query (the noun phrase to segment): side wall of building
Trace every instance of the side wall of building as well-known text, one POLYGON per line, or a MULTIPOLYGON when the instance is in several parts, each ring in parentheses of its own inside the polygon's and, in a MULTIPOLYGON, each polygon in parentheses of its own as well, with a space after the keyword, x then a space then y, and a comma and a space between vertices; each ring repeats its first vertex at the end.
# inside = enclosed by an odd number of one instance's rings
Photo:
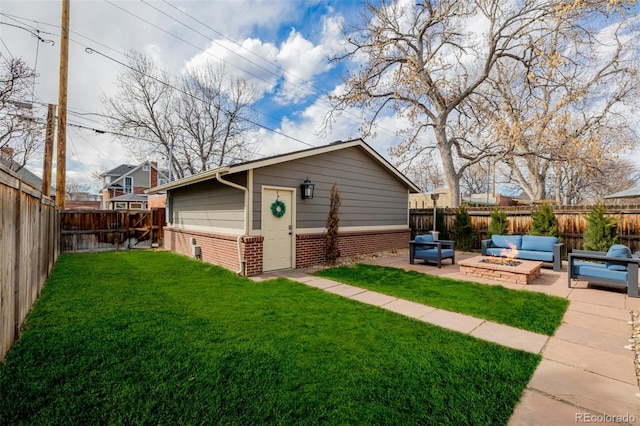
MULTIPOLYGON (((170 216, 167 221, 172 227, 224 234, 241 234, 244 228, 244 191, 222 184, 214 179, 205 181, 173 190, 169 192, 170 204, 170 216)), ((246 185, 246 175, 229 177, 228 179, 242 185, 246 185)))
POLYGON ((407 185, 359 146, 256 168, 251 173, 243 172, 223 177, 243 186, 249 185, 252 213, 248 236, 241 236, 240 244, 244 265, 239 265, 237 236, 244 232, 243 191, 221 184, 214 179, 171 190, 169 194, 169 227, 165 228, 166 248, 192 257, 191 237, 200 248, 203 261, 214 263, 238 272, 242 266, 246 275, 262 274, 263 238, 261 233, 262 193, 265 187, 295 188, 295 267, 300 268, 323 264, 324 260, 324 231, 329 211, 331 188, 335 182, 341 197, 339 245, 342 258, 409 247, 410 233, 408 222, 408 190, 407 185), (316 185, 313 199, 301 200, 300 185, 307 177, 316 185))
MULTIPOLYGON (((200 248, 200 260, 218 265, 233 271, 240 272, 240 261, 238 255, 238 241, 233 236, 175 228, 164 228, 164 244, 167 249, 189 257, 194 257, 193 244, 200 248)), ((390 231, 350 232, 339 235, 339 246, 342 258, 346 258, 380 252, 407 248, 410 237, 410 230, 390 231)), ((296 239, 296 268, 302 268, 320 265, 324 264, 324 234, 297 234, 296 239)), ((243 274, 249 276, 259 275, 263 272, 262 263, 263 238, 259 236, 246 236, 241 238, 240 243, 244 263, 243 274)))
POLYGON ((408 190, 401 181, 359 147, 353 147, 291 161, 253 170, 253 230, 261 230, 262 186, 293 187, 297 189, 296 196, 296 207, 297 211, 296 228, 300 230, 325 228, 329 209, 329 202, 332 185, 336 184, 341 197, 340 227, 372 227, 408 225, 408 190), (315 185, 314 199, 302 200, 300 194, 300 185, 308 177, 315 185))
MULTIPOLYGON (((385 231, 351 232, 339 234, 338 244, 342 258, 347 258, 386 251, 397 250, 407 248, 410 237, 410 230, 400 230, 396 231, 385 231)), ((300 234, 296 236, 296 268, 302 268, 324 264, 324 234, 300 234)))

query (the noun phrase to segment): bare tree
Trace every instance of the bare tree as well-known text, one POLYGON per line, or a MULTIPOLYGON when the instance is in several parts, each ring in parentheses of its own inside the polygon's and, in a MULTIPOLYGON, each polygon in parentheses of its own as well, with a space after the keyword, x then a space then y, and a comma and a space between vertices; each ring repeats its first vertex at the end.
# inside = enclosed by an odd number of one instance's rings
POLYGON ((1 57, 3 65, 0 69, 0 156, 9 167, 15 171, 20 170, 40 149, 43 143, 44 123, 38 118, 34 116, 33 105, 27 100, 31 98, 31 88, 36 75, 32 69, 28 67, 22 59, 13 59, 9 60, 1 57))
POLYGON ((347 52, 332 59, 337 61, 352 60, 358 63, 358 70, 344 77, 344 91, 334 96, 335 106, 326 122, 331 122, 331 115, 350 107, 360 107, 371 112, 366 125, 361 131, 365 134, 372 132, 374 122, 392 111, 408 121, 409 125, 401 131, 405 138, 394 153, 408 161, 425 148, 420 143, 423 132, 431 132, 441 156, 443 168, 453 205, 458 206, 460 179, 466 168, 496 154, 500 147, 490 139, 469 137, 469 128, 463 124, 473 118, 461 115, 460 107, 472 94, 481 92, 484 84, 497 64, 511 62, 524 69, 528 69, 538 53, 534 46, 541 45, 547 34, 546 28, 560 22, 564 25, 572 25, 567 17, 573 15, 576 8, 594 8, 608 5, 608 1, 567 2, 556 0, 526 0, 515 2, 504 0, 426 0, 421 3, 384 0, 365 4, 364 25, 351 31, 346 38, 347 52))
POLYGON ((182 89, 180 95, 180 129, 184 135, 185 160, 191 174, 222 165, 229 161, 249 158, 254 154, 246 137, 250 130, 254 129, 255 116, 248 107, 256 99, 256 89, 244 79, 231 79, 225 78, 226 73, 224 67, 214 67, 209 65, 204 69, 190 70, 182 82, 182 89), (199 153, 194 159, 200 163, 194 164, 187 152, 199 153))
POLYGON ((492 181, 492 165, 490 161, 484 161, 471 165, 470 167, 466 168, 460 179, 460 187, 462 192, 470 195, 477 194, 490 193, 492 189, 491 185, 492 181))
MULTIPOLYGON (((541 200, 551 196, 550 187, 554 187, 556 201, 561 202, 563 190, 571 192, 578 188, 587 188, 590 177, 596 179, 606 174, 604 166, 610 164, 623 152, 633 147, 637 138, 633 129, 632 110, 629 106, 637 102, 638 92, 636 83, 638 75, 637 54, 637 37, 620 36, 629 32, 628 25, 618 24, 606 27, 608 43, 592 29, 578 26, 576 31, 566 32, 567 28, 558 24, 536 48, 539 53, 528 69, 522 70, 510 64, 497 64, 482 93, 471 96, 465 106, 484 118, 482 122, 490 129, 492 138, 503 143, 501 158, 509 167, 513 177, 532 200, 541 200)), ((566 194, 569 199, 575 198, 575 194, 566 194)))
POLYGON ((416 184, 420 187, 423 192, 432 192, 445 186, 445 181, 442 175, 442 170, 439 166, 439 162, 432 153, 425 153, 416 160, 409 164, 403 169, 403 173, 416 184))
POLYGON ((69 197, 69 200, 78 201, 86 201, 90 199, 91 184, 84 184, 77 182, 73 180, 68 180, 66 184, 66 193, 69 197))
POLYGON ((166 72, 160 70, 153 60, 140 53, 134 52, 130 56, 129 67, 118 76, 118 93, 111 97, 103 96, 103 102, 110 117, 109 124, 125 135, 128 148, 140 160, 154 159, 158 161, 165 160, 166 164, 171 160, 170 168, 173 175, 178 178, 204 171, 233 159, 248 159, 252 154, 250 142, 247 138, 248 130, 253 129, 255 120, 249 108, 256 95, 255 89, 243 79, 232 80, 225 77, 224 69, 210 65, 203 69, 188 71, 182 79, 171 78, 166 72))

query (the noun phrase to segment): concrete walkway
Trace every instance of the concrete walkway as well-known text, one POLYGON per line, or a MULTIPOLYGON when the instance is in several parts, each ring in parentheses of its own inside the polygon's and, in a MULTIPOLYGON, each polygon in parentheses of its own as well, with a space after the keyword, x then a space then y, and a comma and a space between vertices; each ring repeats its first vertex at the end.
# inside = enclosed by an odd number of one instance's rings
MULTIPOLYGON (((490 285, 500 284, 508 288, 545 293, 569 299, 570 305, 555 336, 549 337, 480 319, 427 306, 310 275, 311 270, 295 270, 263 275, 254 279, 261 280, 281 276, 346 297, 479 338, 517 349, 541 354, 543 359, 526 388, 510 420, 509 425, 567 425, 580 423, 623 424, 640 424, 640 399, 635 395, 640 392, 634 365, 634 353, 625 348, 631 335, 630 310, 640 310, 640 298, 628 298, 625 294, 612 290, 587 288, 586 283, 573 283, 578 287, 569 289, 567 283, 566 264, 560 273, 543 268, 541 277, 529 285, 515 285, 485 281, 461 274, 458 266, 445 261, 441 270, 431 264, 409 265, 407 254, 383 257, 361 261, 370 264, 389 266, 456 279, 472 281, 490 285)), ((478 255, 457 252, 456 261, 478 255)))

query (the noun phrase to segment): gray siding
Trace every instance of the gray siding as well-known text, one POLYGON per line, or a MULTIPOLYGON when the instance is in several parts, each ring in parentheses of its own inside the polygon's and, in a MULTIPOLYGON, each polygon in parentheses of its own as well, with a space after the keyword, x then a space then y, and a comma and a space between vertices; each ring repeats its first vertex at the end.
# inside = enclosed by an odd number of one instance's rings
MULTIPOLYGON (((211 228, 228 229, 232 232, 243 229, 244 221, 244 191, 224 185, 214 179, 169 191, 172 201, 172 223, 177 226, 195 229, 211 228)), ((230 181, 246 186, 246 175, 225 178, 230 181)))
POLYGON ((324 228, 327 220, 331 187, 335 181, 341 196, 340 226, 378 226, 407 225, 408 215, 408 190, 405 184, 360 148, 353 147, 346 149, 287 162, 254 170, 253 229, 261 229, 261 189, 263 185, 272 186, 293 187, 297 188, 297 228, 324 228), (300 185, 307 176, 315 185, 314 200, 300 200, 300 185))
POLYGON ((133 177, 133 185, 137 187, 143 187, 150 188, 150 171, 143 171, 143 167, 141 167, 133 173, 128 176, 133 177))

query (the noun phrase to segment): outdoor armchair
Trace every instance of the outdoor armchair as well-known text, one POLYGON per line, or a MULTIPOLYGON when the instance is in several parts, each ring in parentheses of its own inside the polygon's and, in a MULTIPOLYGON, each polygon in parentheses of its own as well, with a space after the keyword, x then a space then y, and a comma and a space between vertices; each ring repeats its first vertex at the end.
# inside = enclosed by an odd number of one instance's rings
POLYGON ((628 247, 621 245, 613 245, 608 252, 577 250, 573 250, 568 256, 568 287, 571 288, 571 283, 572 279, 581 280, 612 287, 626 288, 629 297, 638 297, 638 274, 640 259, 631 256, 631 252, 628 247))
POLYGON ((410 264, 414 264, 415 259, 423 259, 425 262, 432 261, 437 263, 438 268, 441 268, 442 260, 450 258, 452 260, 452 264, 455 264, 455 242, 450 240, 441 240, 435 241, 432 235, 419 235, 414 238, 416 239, 409 242, 410 260, 410 264))

